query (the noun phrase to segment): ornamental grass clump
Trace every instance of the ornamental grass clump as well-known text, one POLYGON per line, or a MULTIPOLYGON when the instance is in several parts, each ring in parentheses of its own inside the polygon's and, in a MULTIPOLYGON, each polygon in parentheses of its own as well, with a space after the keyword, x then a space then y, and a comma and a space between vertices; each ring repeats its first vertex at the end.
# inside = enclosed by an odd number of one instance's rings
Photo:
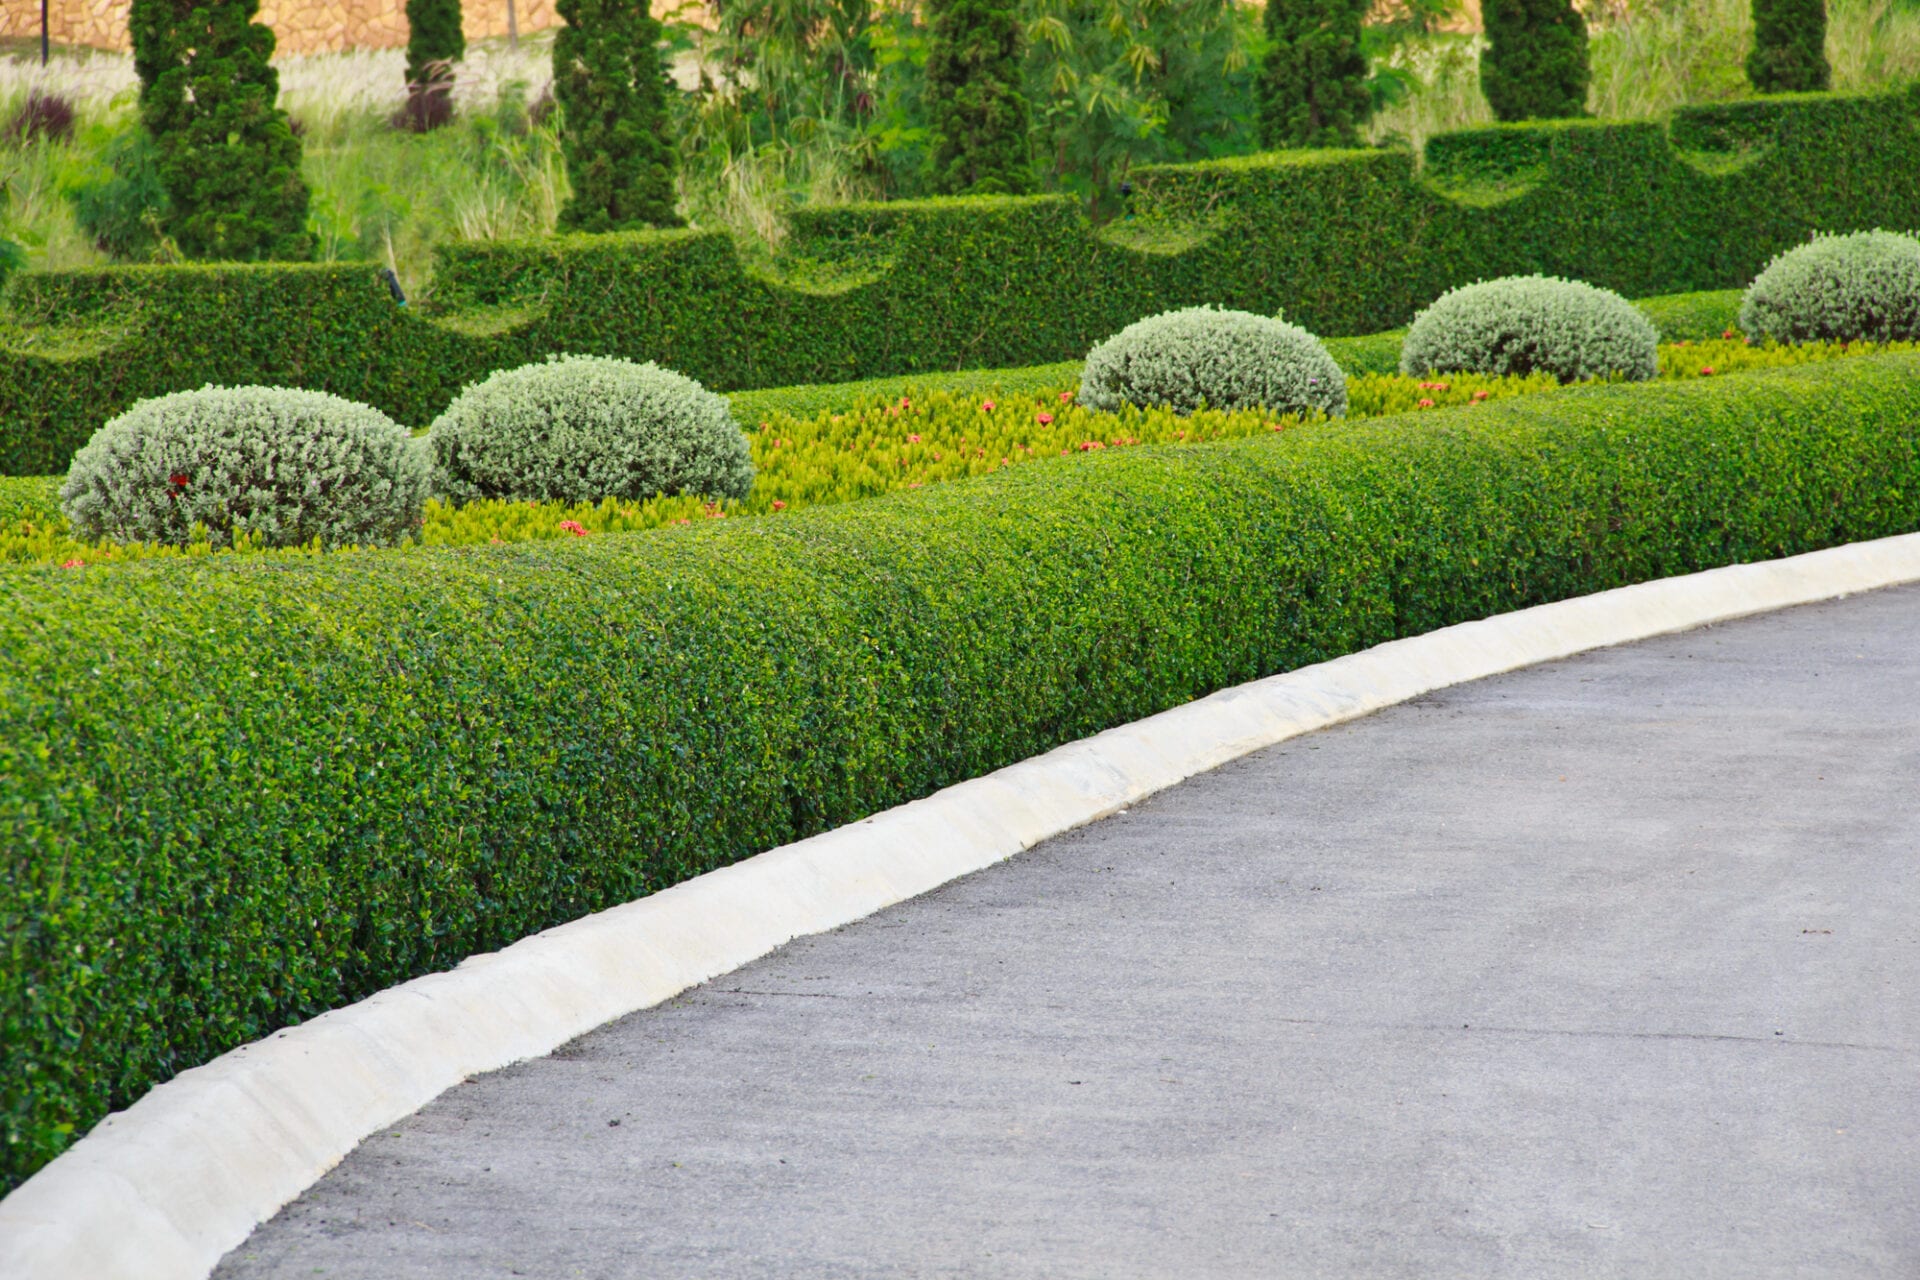
POLYGON ((1343 414, 1347 406, 1347 385, 1341 370, 1315 336, 1283 320, 1242 311, 1196 307, 1162 313, 1136 322, 1093 348, 1085 362, 1078 402, 1093 410, 1114 411, 1125 405, 1169 408, 1179 414, 1189 414, 1203 407, 1225 410, 1259 408, 1282 414, 1343 414))
POLYGON ((1619 294, 1580 282, 1535 275, 1475 283, 1449 291, 1416 316, 1403 344, 1400 367, 1404 375, 1467 372, 1506 376, 1547 372, 1564 384, 1603 376, 1643 382, 1658 375, 1658 333, 1648 318, 1619 294))
POLYGON ((231 546, 238 537, 251 546, 361 546, 397 544, 418 527, 427 492, 428 466, 405 429, 375 408, 316 391, 261 387, 209 388, 144 400, 109 422, 75 455, 61 492, 62 507, 75 532, 83 537, 183 546, 202 538, 215 547, 231 546))
POLYGON ((495 499, 597 503, 607 499, 638 501, 661 495, 689 494, 717 498, 744 498, 752 488, 754 473, 748 441, 734 420, 727 401, 691 379, 653 364, 601 357, 560 357, 498 373, 464 390, 433 424, 430 435, 436 489, 456 502, 495 499))
POLYGON ((1920 238, 1878 230, 1820 237, 1776 256, 1746 289, 1738 324, 1748 336, 1793 344, 1824 341, 1902 342, 1920 340, 1920 238))

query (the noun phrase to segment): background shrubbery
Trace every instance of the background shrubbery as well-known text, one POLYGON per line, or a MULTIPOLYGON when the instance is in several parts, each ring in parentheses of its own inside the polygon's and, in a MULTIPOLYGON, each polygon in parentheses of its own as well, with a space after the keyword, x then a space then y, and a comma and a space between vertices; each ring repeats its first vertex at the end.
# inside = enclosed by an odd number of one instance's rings
POLYGON ((463 391, 434 423, 430 435, 436 490, 460 503, 482 498, 595 503, 610 499, 633 501, 668 495, 744 498, 751 487, 753 470, 747 445, 725 399, 681 375, 654 365, 597 357, 567 357, 500 372, 463 391))
POLYGON ((1740 314, 1740 326, 1750 334, 1780 342, 1910 341, 1920 337, 1920 238, 1876 231, 1840 236, 1824 236, 1779 255, 1758 275, 1746 292, 1740 314))
POLYGON ((409 426, 425 426, 463 384, 557 350, 655 360, 721 390, 1068 359, 1145 314, 1202 302, 1288 318, 1319 335, 1377 331, 1401 324, 1447 288, 1477 278, 1534 272, 1574 275, 1630 296, 1743 285, 1773 252, 1804 240, 1809 225, 1920 225, 1920 184, 1887 182, 1887 172, 1920 172, 1920 129, 1888 126, 1920 120, 1920 98, 1790 98, 1679 114, 1670 139, 1656 126, 1573 123, 1491 129, 1435 139, 1419 179, 1410 156, 1392 152, 1308 152, 1136 172, 1132 220, 1101 231, 1060 198, 961 200, 852 207, 796 217, 786 260, 769 268, 743 262, 731 237, 711 232, 649 232, 446 249, 437 278, 438 316, 397 309, 373 268, 192 268, 23 276, 12 286, 13 333, 0 332, 0 472, 53 472, 104 418, 142 397, 219 381, 305 385, 375 405, 409 426), (1404 228, 1384 250, 1374 228, 1404 228), (1720 175, 1699 158, 1738 161, 1720 175))
POLYGON ((416 532, 427 491, 428 462, 407 431, 377 410, 319 392, 259 387, 207 388, 144 401, 105 425, 76 455, 62 490, 63 508, 79 537, 184 546, 199 538, 218 548, 241 538, 259 546, 389 546, 416 532))
POLYGON ((1405 337, 1400 364, 1402 373, 1471 372, 1500 375, 1547 372, 1564 383, 1606 377, 1642 382, 1658 373, 1658 333, 1652 322, 1623 297, 1584 283, 1529 275, 1481 282, 1448 291, 1416 317, 1405 337))
POLYGON ((1204 406, 1223 409, 1260 408, 1279 414, 1338 416, 1347 409, 1346 377, 1317 338, 1303 329, 1279 319, 1246 312, 1200 307, 1164 313, 1135 322, 1093 347, 1082 370, 1079 398, 1090 409, 1112 411, 1122 406, 1165 407, 1184 415, 1204 406))

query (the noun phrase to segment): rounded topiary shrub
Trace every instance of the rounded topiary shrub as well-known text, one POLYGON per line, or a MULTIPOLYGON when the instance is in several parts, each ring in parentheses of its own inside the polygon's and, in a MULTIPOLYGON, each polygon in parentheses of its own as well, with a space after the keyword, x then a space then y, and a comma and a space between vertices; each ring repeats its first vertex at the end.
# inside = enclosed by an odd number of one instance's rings
POLYGON ((1241 311, 1196 307, 1162 313, 1134 323, 1093 348, 1084 364, 1078 402, 1091 409, 1112 411, 1128 404, 1143 407, 1164 406, 1184 415, 1204 406, 1219 409, 1257 407, 1280 413, 1344 413, 1348 402, 1345 376, 1319 340, 1305 330, 1279 319, 1241 311))
POLYGON ((1513 375, 1547 372, 1564 382, 1614 375, 1632 381, 1649 380, 1658 373, 1658 333, 1649 319, 1619 294, 1580 282, 1542 276, 1526 276, 1481 282, 1452 289, 1415 317, 1403 343, 1400 366, 1403 375, 1455 372, 1513 375))
POLYGON ((78 535, 185 545, 203 525, 213 546, 228 546, 242 532, 261 545, 393 545, 419 526, 430 470, 407 430, 376 409, 321 392, 278 387, 211 387, 142 401, 103 426, 75 456, 61 491, 63 509, 78 535))
POLYGON ((663 493, 740 498, 750 491, 754 475, 748 444, 725 399, 687 377, 655 365, 601 357, 554 357, 545 362, 499 372, 463 391, 433 425, 430 434, 438 489, 459 502, 490 498, 596 502, 609 498, 643 500, 663 493))
POLYGON ((1751 338, 1769 338, 1782 343, 1833 341, 1920 341, 1920 239, 1879 230, 1845 235, 1823 236, 1777 255, 1747 287, 1739 317, 1740 328, 1751 338))

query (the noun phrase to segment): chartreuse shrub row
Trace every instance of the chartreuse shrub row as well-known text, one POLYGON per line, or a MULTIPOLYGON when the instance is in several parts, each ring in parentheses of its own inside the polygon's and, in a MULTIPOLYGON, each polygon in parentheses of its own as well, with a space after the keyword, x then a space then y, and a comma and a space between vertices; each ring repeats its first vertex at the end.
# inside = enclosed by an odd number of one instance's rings
MULTIPOLYGON (((460 504, 429 500, 420 537, 427 545, 457 545, 641 531, 717 518, 775 514, 817 504, 863 499, 1057 456, 1150 444, 1195 444, 1267 433, 1300 425, 1303 419, 1261 412, 1204 412, 1182 417, 1163 412, 1096 413, 1079 406, 1072 365, 1047 367, 1067 377, 1028 381, 1025 394, 910 390, 894 399, 875 398, 873 383, 848 412, 773 413, 752 423, 747 438, 757 480, 746 501, 710 501, 683 496, 581 503, 484 500, 460 504)), ((58 502, 59 478, 0 481, 0 564, 50 564, 73 568, 157 557, 216 553, 204 540, 185 547, 81 540, 71 534, 58 502)), ((1548 373, 1522 377, 1455 374, 1432 378, 1369 374, 1348 379, 1349 419, 1488 401, 1560 388, 1548 373)), ((1837 344, 1756 347, 1734 340, 1670 343, 1661 350, 1661 377, 1679 379, 1839 358, 1850 350, 1837 344)), ((246 554, 276 554, 258 542, 243 539, 235 549, 246 554)), ((292 554, 318 553, 318 545, 292 554)))
POLYGON ((1383 150, 1300 151, 1137 171, 1127 215, 1097 230, 1070 197, 976 198, 850 206, 795 214, 779 260, 749 265, 727 233, 682 230, 442 246, 428 305, 396 308, 373 265, 147 267, 19 276, 11 286, 11 332, 0 346, 0 473, 52 473, 106 419, 138 399, 210 383, 306 386, 374 405, 408 426, 425 426, 464 384, 557 351, 655 360, 719 391, 1070 360, 1138 318, 1203 303, 1285 317, 1321 336, 1375 333, 1402 325, 1445 290, 1474 280, 1537 272, 1577 278, 1633 297, 1744 286, 1774 253, 1818 231, 1920 227, 1920 87, 1877 97, 1805 95, 1684 109, 1663 124, 1574 121, 1504 126, 1436 136, 1423 157, 1383 150))
POLYGON ((22 1178, 105 1113, 174 1073, 287 1023, 460 958, 1220 688, 1468 618, 1672 574, 1920 528, 1920 354, 1901 354, 1682 382, 1594 387, 1184 448, 1116 450, 774 519, 699 523, 678 534, 300 557, 208 557, 134 564, 112 573, 0 573, 0 995, 2 1186, 22 1178))
MULTIPOLYGON (((737 418, 750 425, 776 414, 805 417, 820 413, 839 413, 935 391, 1013 396, 1052 391, 1077 383, 1081 364, 1078 359, 1035 366, 901 375, 845 382, 738 391, 729 396, 737 418)), ((1634 303, 1654 323, 1664 342, 1718 338, 1735 329, 1743 291, 1731 289, 1652 297, 1634 303)), ((1396 329, 1368 335, 1322 338, 1325 346, 1347 375, 1392 374, 1398 370, 1404 331, 1396 329)))

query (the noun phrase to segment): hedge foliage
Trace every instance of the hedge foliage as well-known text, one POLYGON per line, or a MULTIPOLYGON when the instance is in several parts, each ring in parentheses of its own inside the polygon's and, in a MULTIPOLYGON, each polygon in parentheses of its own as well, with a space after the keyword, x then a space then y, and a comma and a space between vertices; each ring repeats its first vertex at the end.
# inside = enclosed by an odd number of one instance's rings
POLYGON ((931 132, 929 166, 934 191, 954 195, 1025 195, 1038 186, 1030 155, 1031 107, 1021 85, 1022 25, 1012 0, 930 0, 927 9, 928 41, 923 94, 931 132))
POLYGON ((1262 139, 1271 147, 1351 147, 1360 145, 1359 128, 1372 116, 1374 105, 1368 82, 1369 66, 1362 48, 1362 28, 1369 6, 1365 0, 1273 0, 1265 6, 1264 23, 1269 45, 1262 67, 1260 83, 1260 122, 1262 139))
POLYGON ((1830 341, 1910 341, 1920 337, 1920 238, 1881 231, 1819 237, 1779 255, 1758 275, 1746 291, 1740 314, 1742 329, 1779 342, 1830 341))
POLYGON ((428 488, 430 462, 407 431, 377 410, 324 393, 291 388, 206 388, 145 400, 103 427, 77 454, 61 491, 63 509, 77 535, 184 547, 199 539, 221 547, 249 538, 267 547, 393 545, 416 534, 428 488))
POLYGON ((1228 685, 1466 619, 1655 577, 1907 531, 1920 526, 1920 356, 1898 354, 1693 382, 1579 389, 1195 448, 1113 451, 776 519, 714 522, 662 533, 386 553, 158 561, 107 572, 0 572, 0 1037, 9 1054, 0 1082, 1 1186, 26 1175, 99 1117, 172 1074, 286 1023, 488 948, 1228 685))
POLYGON ((301 144, 278 101, 278 75, 270 60, 276 43, 271 27, 256 21, 259 0, 132 0, 127 21, 139 80, 140 121, 152 141, 158 177, 168 196, 163 228, 182 253, 199 260, 310 259, 314 245, 306 226, 310 193, 301 172, 301 144))
MULTIPOLYGON (((596 504, 500 500, 427 504, 421 536, 428 545, 466 545, 646 530, 710 519, 765 515, 913 489, 1068 454, 1159 444, 1192 444, 1257 435, 1304 424, 1302 418, 1264 413, 1206 411, 1175 419, 1162 414, 1088 412, 1075 391, 1080 366, 1065 364, 900 384, 902 380, 734 394, 734 409, 757 403, 760 415, 746 418, 756 484, 746 500, 664 497, 638 502, 610 499, 596 504)), ((0 563, 88 566, 164 556, 213 554, 210 538, 179 549, 153 544, 78 541, 58 505, 59 477, 0 480, 0 563)), ((1510 378, 1461 373, 1435 378, 1361 371, 1347 378, 1348 417, 1362 418, 1479 403, 1559 388, 1550 373, 1510 378)), ((1736 338, 1666 343, 1659 354, 1662 379, 1689 379, 1913 348, 1913 344, 1820 343, 1752 346, 1736 338)), ((275 553, 263 541, 242 537, 235 549, 244 554, 275 553)))
POLYGON ((1831 67, 1824 50, 1827 25, 1826 0, 1753 0, 1754 40, 1745 65, 1749 81, 1759 93, 1771 94, 1824 91, 1830 87, 1831 67))
MULTIPOLYGON (((650 14, 650 0, 556 0, 555 8, 564 24, 555 35, 552 57, 554 99, 561 111, 562 143, 571 193, 558 218, 562 229, 594 233, 648 226, 679 227, 675 188, 678 154, 671 130, 668 74, 661 57, 662 24, 650 14)), ((573 354, 627 354, 622 352, 582 351, 573 354)))
POLYGON ((1480 278, 1537 272, 1577 277, 1632 297, 1743 286, 1773 254, 1819 230, 1920 225, 1920 182, 1891 179, 1920 172, 1920 87, 1889 97, 1795 97, 1680 110, 1669 134, 1657 123, 1503 126, 1432 138, 1419 179, 1411 155, 1389 151, 1294 152, 1136 171, 1132 216, 1096 233, 1070 198, 972 198, 816 209, 794 216, 783 259, 750 271, 723 232, 660 231, 443 247, 434 286, 437 318, 394 306, 375 266, 135 267, 16 277, 10 286, 12 329, 0 328, 0 473, 55 472, 100 423, 140 397, 217 382, 308 386, 372 404, 409 426, 426 426, 464 383, 557 352, 649 358, 721 391, 1065 360, 1144 315, 1199 303, 1285 316, 1322 337, 1393 329, 1449 288, 1480 278))

